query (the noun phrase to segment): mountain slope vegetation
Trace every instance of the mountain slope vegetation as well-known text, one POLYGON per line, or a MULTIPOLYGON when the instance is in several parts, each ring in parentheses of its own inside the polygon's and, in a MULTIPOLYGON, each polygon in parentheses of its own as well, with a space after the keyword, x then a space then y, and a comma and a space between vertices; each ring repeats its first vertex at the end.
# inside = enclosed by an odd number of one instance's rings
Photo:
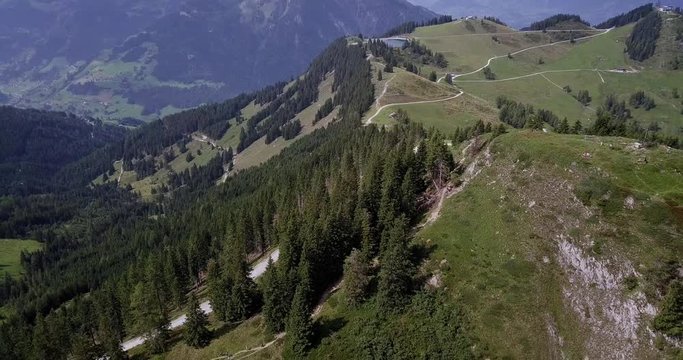
POLYGON ((397 32, 413 29, 405 46, 393 48, 381 40, 353 36, 333 41, 299 77, 224 101, 169 115, 145 125, 58 169, 52 180, 64 187, 58 191, 0 198, 0 237, 38 239, 43 249, 20 255, 22 277, 6 276, 0 290, 0 357, 13 359, 132 358, 194 359, 247 357, 296 359, 663 358, 681 357, 680 309, 683 255, 683 193, 678 90, 679 70, 657 66, 675 54, 671 42, 681 19, 674 13, 652 12, 662 18, 662 32, 653 56, 643 63, 629 58, 624 46, 636 23, 606 30, 559 18, 540 31, 518 32, 495 19, 441 19, 399 27, 397 32))
MULTIPOLYGON (((85 2, 71 1, 50 10, 31 10, 45 16, 82 11, 101 22, 95 25, 104 26, 109 22, 120 23, 120 36, 90 42, 77 38, 83 34, 107 33, 97 27, 63 35, 68 46, 77 40, 84 52, 77 55, 68 47, 44 54, 35 51, 43 38, 27 39, 24 45, 9 45, 8 53, 17 54, 0 65, 0 91, 8 95, 6 102, 14 105, 65 110, 110 121, 151 120, 205 103, 221 101, 246 91, 252 91, 299 74, 333 39, 350 34, 378 34, 407 21, 422 21, 436 17, 434 13, 401 0, 382 0, 369 2, 354 0, 295 1, 275 0, 261 1, 249 0, 231 1, 213 0, 161 1, 139 6, 160 10, 160 16, 149 15, 146 25, 125 27, 128 16, 117 11, 129 7, 133 15, 138 8, 123 0, 111 4, 113 11, 93 14, 85 2)), ((7 30, 12 38, 22 31, 19 25, 9 21, 7 30)), ((0 9, 30 6, 14 0, 0 5, 0 9)), ((79 26, 87 24, 83 19, 64 17, 65 22, 74 21, 79 26)), ((15 16, 30 16, 21 12, 15 16)))

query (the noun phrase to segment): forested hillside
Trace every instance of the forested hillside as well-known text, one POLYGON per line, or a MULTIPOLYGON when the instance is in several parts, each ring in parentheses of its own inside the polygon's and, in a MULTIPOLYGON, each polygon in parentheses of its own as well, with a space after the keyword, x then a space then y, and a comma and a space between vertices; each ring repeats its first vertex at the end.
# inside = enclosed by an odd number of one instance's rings
POLYGON ((645 17, 652 12, 655 11, 653 3, 649 3, 634 9, 626 13, 624 13, 609 19, 597 25, 596 28, 601 29, 607 29, 613 27, 618 27, 626 25, 632 23, 636 22, 642 18, 645 17))
POLYGON ((70 114, 44 111, 19 109, 5 106, 0 108, 0 121, 2 128, 0 135, 0 196, 11 194, 29 194, 54 189, 51 179, 61 168, 110 143, 122 139, 126 129, 103 124, 96 120, 85 120, 70 114))
POLYGON ((561 23, 566 22, 571 22, 579 24, 582 24, 586 26, 590 26, 590 23, 582 19, 579 15, 563 14, 557 14, 546 19, 533 23, 527 27, 521 30, 544 30, 555 26, 561 23))
POLYGON ((636 24, 631 35, 627 40, 626 44, 628 53, 630 58, 637 61, 643 61, 648 59, 655 53, 657 40, 659 38, 662 27, 662 18, 658 12, 652 12, 636 24))
POLYGON ((0 291, 0 359, 237 359, 241 358, 332 359, 680 358, 683 245, 681 157, 679 72, 629 60, 624 45, 639 47, 659 17, 665 39, 676 36, 679 15, 645 11, 644 7, 609 20, 609 31, 595 30, 576 15, 559 15, 534 24, 534 32, 516 32, 496 18, 454 21, 449 17, 400 25, 388 35, 411 32, 404 46, 394 49, 381 40, 353 36, 333 41, 299 77, 223 101, 169 115, 124 134, 94 121, 85 123, 67 114, 0 108, 16 118, 12 140, 0 143, 1 161, 36 161, 55 143, 63 147, 42 191, 0 196, 0 238, 39 240, 42 250, 20 253, 21 276, 5 276, 0 291), (612 27, 635 18, 638 24, 612 27), (41 121, 64 125, 54 130, 41 121))
MULTIPOLYGON (((209 183, 199 187, 186 187, 157 207, 137 205, 127 201, 111 201, 99 194, 96 203, 86 206, 62 227, 57 224, 44 237, 46 250, 25 257, 26 276, 17 281, 6 280, 2 302, 15 313, 3 326, 0 350, 3 358, 32 358, 44 351, 56 359, 79 353, 121 355, 116 349, 125 335, 147 330, 150 324, 162 326, 173 308, 185 304, 184 293, 201 281, 211 258, 223 269, 242 268, 247 254, 262 252, 268 247, 283 240, 281 231, 288 229, 291 239, 306 239, 292 233, 294 224, 313 238, 306 241, 308 250, 302 255, 302 243, 290 244, 290 249, 282 249, 283 256, 292 258, 291 267, 298 267, 301 256, 315 260, 309 289, 317 294, 341 269, 341 261, 352 245, 360 242, 359 231, 347 232, 349 224, 360 224, 361 208, 349 200, 362 198, 348 180, 340 181, 368 166, 372 156, 377 171, 383 167, 379 161, 389 152, 396 153, 396 166, 413 168, 416 174, 408 180, 417 181, 426 165, 411 160, 413 143, 426 135, 419 129, 410 130, 408 137, 359 128, 359 118, 372 101, 373 91, 368 79, 370 75, 362 48, 347 45, 345 40, 337 41, 315 62, 307 76, 315 80, 304 80, 290 88, 304 99, 315 97, 315 93, 305 96, 305 84, 315 82, 324 73, 334 70, 338 80, 336 101, 342 108, 343 120, 329 129, 314 134, 263 167, 237 175, 219 188, 207 190, 209 183), (309 198, 310 209, 302 213, 297 210, 298 200, 309 198), (160 312, 136 311, 141 304, 159 306, 160 312), (326 181, 340 182, 337 190, 326 195, 326 181), (73 309, 67 311, 62 304, 73 299, 73 309), (356 168, 355 172, 341 171, 342 165, 356 168), (163 297, 150 295, 163 288, 163 297), (304 213, 316 215, 304 222, 304 213), (109 212, 101 212, 101 205, 109 206, 109 212), (92 296, 78 296, 87 292, 92 296)), ((145 127, 126 137, 122 144, 109 146, 65 170, 63 176, 95 168, 121 156, 132 161, 142 154, 150 153, 197 130, 231 116, 247 101, 275 99, 283 87, 279 85, 255 94, 241 96, 224 103, 173 116, 145 127)), ((389 226, 397 214, 407 211, 414 216, 414 206, 407 202, 401 206, 386 196, 393 192, 386 192, 382 226, 389 226)), ((368 178, 366 188, 376 200, 381 201, 380 178, 368 178)), ((405 201, 415 201, 426 184, 405 183, 415 188, 406 193, 405 201)), ((374 225, 379 222, 377 202, 365 205, 374 225)), ((244 272, 229 272, 230 279, 246 281, 244 272)), ((287 289, 294 289, 299 280, 292 277, 287 289)), ((110 191, 111 186, 98 187, 94 190, 110 191)), ((206 174, 194 173, 198 177, 207 178, 206 174)), ((266 297, 265 304, 273 303, 266 297)))

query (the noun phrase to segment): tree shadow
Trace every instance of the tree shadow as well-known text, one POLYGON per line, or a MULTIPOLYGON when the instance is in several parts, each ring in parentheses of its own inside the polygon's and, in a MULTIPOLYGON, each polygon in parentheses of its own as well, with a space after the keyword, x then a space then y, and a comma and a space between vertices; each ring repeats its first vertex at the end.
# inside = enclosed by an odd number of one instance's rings
POLYGON ((335 333, 343 328, 348 322, 346 319, 339 317, 338 318, 328 319, 320 319, 314 323, 314 330, 315 336, 313 340, 313 346, 316 347, 320 345, 324 339, 331 336, 335 333))

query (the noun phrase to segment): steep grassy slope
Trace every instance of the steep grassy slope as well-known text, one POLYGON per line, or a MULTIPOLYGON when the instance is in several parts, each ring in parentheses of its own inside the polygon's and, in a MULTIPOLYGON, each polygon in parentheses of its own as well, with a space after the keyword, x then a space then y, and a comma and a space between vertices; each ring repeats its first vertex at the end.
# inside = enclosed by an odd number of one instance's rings
POLYGON ((683 202, 683 157, 681 152, 665 148, 641 149, 628 139, 589 138, 522 132, 496 138, 480 174, 463 191, 446 202, 440 220, 420 231, 419 236, 436 247, 431 257, 433 268, 445 259, 444 284, 453 297, 462 301, 471 313, 476 334, 487 343, 495 357, 544 358, 564 355, 574 358, 662 357, 649 343, 655 338, 647 331, 660 299, 657 289, 662 287, 655 275, 667 259, 673 258, 680 262, 683 254, 681 206, 683 202))
MULTIPOLYGON (((421 280, 431 277, 430 283, 442 288, 446 298, 435 297, 462 310, 467 315, 458 321, 470 339, 476 339, 476 349, 482 357, 532 359, 565 358, 673 358, 675 351, 660 333, 651 333, 653 316, 657 313, 667 281, 667 262, 683 262, 683 220, 681 213, 683 202, 683 152, 666 148, 643 149, 629 139, 570 136, 523 131, 510 133, 497 138, 477 155, 465 157, 465 164, 470 164, 461 177, 467 183, 446 200, 437 220, 417 232, 418 243, 428 249, 429 260, 421 266, 421 280)), ((370 338, 382 333, 388 343, 417 341, 411 346, 421 349, 425 329, 435 325, 436 319, 423 322, 427 315, 409 312, 397 318, 390 317, 371 334, 366 332, 376 315, 373 303, 354 309, 347 306, 344 292, 338 292, 325 303, 317 323, 321 338, 311 353, 311 358, 341 359, 371 352, 369 348, 355 348, 360 344, 373 344, 370 338)))

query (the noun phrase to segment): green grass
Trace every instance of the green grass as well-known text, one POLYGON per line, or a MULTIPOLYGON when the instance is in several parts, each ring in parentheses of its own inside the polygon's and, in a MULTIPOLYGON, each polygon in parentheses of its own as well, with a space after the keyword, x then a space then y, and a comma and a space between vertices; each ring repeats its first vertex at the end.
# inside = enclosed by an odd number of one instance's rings
POLYGON ((492 57, 502 55, 529 47, 550 42, 550 35, 537 33, 531 34, 517 33, 508 28, 486 21, 490 29, 482 27, 479 20, 471 20, 462 22, 439 25, 435 26, 418 28, 412 35, 425 45, 434 51, 440 52, 444 54, 449 63, 447 71, 452 72, 468 72, 477 69, 486 64, 487 60, 492 57), (474 31, 467 30, 466 25, 469 21, 474 31), (492 29, 499 33, 493 35, 487 35, 492 29), (494 41, 493 36, 498 37, 498 42, 494 41))
MULTIPOLYGON (((417 236, 435 247, 431 257, 433 265, 445 260, 449 265, 444 278, 446 287, 453 298, 463 302, 473 322, 475 336, 485 341, 495 358, 546 358, 552 351, 547 331, 548 319, 552 318, 565 344, 562 351, 570 357, 581 357, 585 335, 572 312, 564 307, 563 294, 564 274, 555 261, 543 262, 543 256, 553 260, 553 243, 544 229, 561 227, 556 217, 538 218, 528 211, 526 202, 520 203, 520 193, 533 194, 544 198, 553 194, 543 194, 548 183, 571 182, 577 190, 586 186, 593 187, 596 176, 606 179, 607 189, 601 196, 611 196, 607 204, 602 199, 594 211, 598 218, 620 230, 614 234, 585 224, 576 230, 578 234, 600 239, 601 251, 605 256, 618 254, 647 269, 671 253, 680 254, 683 250, 683 244, 675 240, 681 229, 676 230, 674 216, 670 208, 683 204, 683 183, 678 180, 683 169, 683 152, 661 148, 633 151, 627 147, 634 142, 628 139, 569 136, 524 131, 511 133, 498 138, 492 150, 494 162, 491 168, 487 168, 461 193, 446 201, 439 220, 419 232, 417 236), (624 197, 633 193, 640 207, 630 212, 623 210, 624 197), (648 158, 647 164, 639 163, 642 157, 648 158), (583 153, 591 153, 589 160, 583 157, 583 153), (509 177, 513 183, 502 182, 509 177)), ((537 206, 557 208, 556 216, 571 216, 573 210, 551 202, 537 206)))
POLYGON ((561 117, 566 117, 571 121, 580 120, 585 123, 591 123, 587 120, 594 117, 594 112, 584 107, 572 97, 540 76, 535 76, 517 80, 494 83, 459 83, 458 86, 462 87, 467 93, 471 93, 488 101, 494 106, 497 97, 502 95, 519 102, 531 104, 538 108, 543 108, 551 110, 561 117))
MULTIPOLYGON (((173 345, 169 351, 160 356, 153 356, 152 359, 182 360, 203 360, 223 357, 228 360, 228 356, 243 350, 259 347, 273 340, 273 336, 267 333, 262 316, 256 316, 236 326, 226 325, 210 316, 210 328, 214 333, 215 337, 206 348, 197 349, 187 346, 182 339, 182 331, 175 332, 173 338, 173 345)), ((253 354, 249 359, 279 359, 283 340, 279 340, 272 346, 253 354)), ((143 348, 136 348, 132 355, 133 359, 146 358, 143 348)), ((248 353, 241 353, 244 357, 248 353)))
POLYGON ((421 124, 427 128, 434 128, 445 134, 452 134, 456 129, 474 125, 479 119, 488 122, 497 123, 497 110, 488 103, 484 103, 465 95, 458 98, 444 102, 426 104, 404 105, 399 105, 386 108, 372 121, 379 125, 393 125, 397 122, 390 115, 401 109, 405 110, 408 114, 411 120, 421 124))
MULTIPOLYGON (((498 80, 550 71, 544 74, 507 81, 485 82, 466 82, 473 80, 483 80, 483 73, 479 73, 460 78, 455 82, 468 92, 492 102, 500 95, 507 96, 517 101, 553 111, 560 117, 566 117, 572 122, 580 120, 586 125, 592 124, 595 112, 607 96, 613 94, 624 100, 637 90, 643 90, 654 99, 658 106, 650 111, 633 109, 634 119, 638 120, 642 126, 646 127, 655 122, 661 127, 664 134, 683 137, 683 117, 681 111, 683 104, 680 99, 674 99, 671 95, 673 89, 683 84, 683 71, 655 70, 633 62, 627 59, 623 51, 625 40, 633 29, 632 25, 615 29, 604 35, 572 44, 562 44, 536 49, 516 55, 510 60, 506 57, 492 61, 491 67, 498 80), (580 90, 588 90, 593 98, 592 104, 585 108, 558 87, 570 86, 574 94, 580 90), (599 74, 591 69, 609 70, 630 67, 642 68, 641 72, 633 74, 616 73, 604 71, 599 74), (538 64, 538 58, 543 58, 544 64, 538 64)), ((473 54, 480 54, 485 58, 492 53, 477 46, 469 47, 473 54)), ((452 41, 463 42, 462 46, 468 43, 467 37, 454 37, 452 41)))
POLYGON ((40 250, 43 244, 33 240, 7 239, 0 239, 0 273, 6 272, 15 278, 20 276, 24 273, 21 266, 20 257, 22 251, 33 252, 40 250))
MULTIPOLYGON (((578 40, 576 44, 565 43, 543 47, 527 51, 514 55, 512 59, 505 57, 493 60, 490 67, 499 79, 504 79, 539 72, 551 70, 584 69, 597 69, 608 70, 626 67, 632 65, 623 52, 625 40, 632 30, 632 26, 627 26, 615 29, 606 34, 585 40, 578 40), (544 64, 539 64, 539 59, 543 59, 544 64)), ((484 79, 483 73, 478 73, 462 78, 462 80, 475 79, 484 79)), ((505 51, 495 55, 506 55, 505 51)), ((482 62, 480 66, 486 63, 482 62)))

